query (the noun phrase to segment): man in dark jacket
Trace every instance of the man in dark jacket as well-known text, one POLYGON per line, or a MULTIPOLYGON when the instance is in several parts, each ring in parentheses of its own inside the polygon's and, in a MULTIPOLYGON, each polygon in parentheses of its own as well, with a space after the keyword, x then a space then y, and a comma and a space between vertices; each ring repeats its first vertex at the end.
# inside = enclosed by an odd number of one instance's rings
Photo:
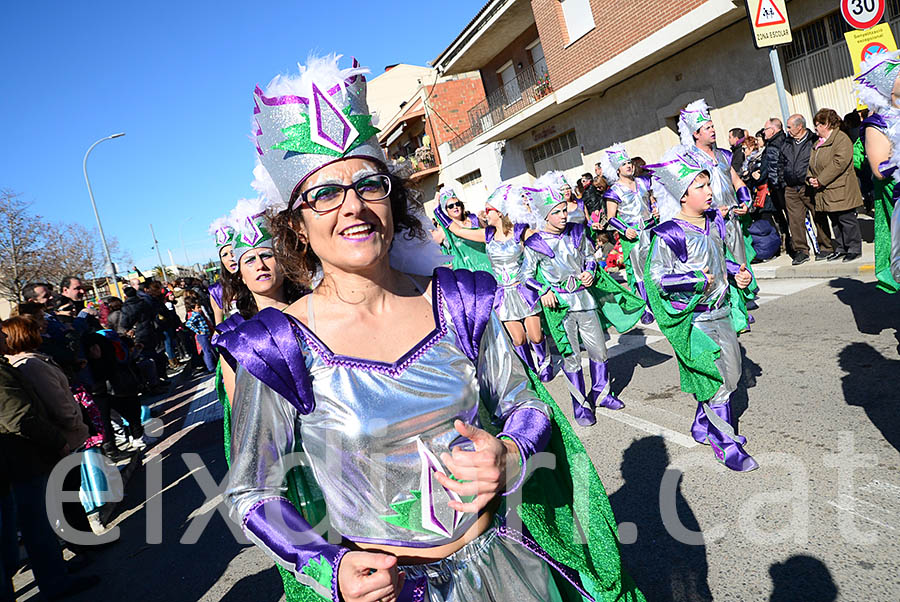
POLYGON ((784 164, 782 156, 782 149, 786 142, 786 136, 783 130, 782 121, 776 117, 772 117, 766 123, 763 131, 766 143, 763 159, 763 168, 767 175, 768 191, 775 209, 774 216, 781 233, 785 238, 785 247, 788 252, 792 251, 791 240, 788 222, 785 211, 785 197, 784 164))
POLYGON ((734 128, 729 131, 729 143, 732 156, 731 164, 736 173, 741 174, 742 172, 745 155, 743 148, 743 143, 745 139, 745 130, 741 128, 734 128))
POLYGON ((133 333, 133 337, 136 343, 141 343, 146 349, 156 349, 155 314, 153 300, 146 301, 138 296, 138 292, 133 287, 125 287, 124 291, 125 299, 121 310, 122 314, 120 326, 126 333, 133 333))
POLYGON ((41 593, 48 599, 53 600, 83 591, 97 584, 100 580, 96 576, 72 578, 68 574, 56 536, 49 522, 46 503, 48 476, 59 459, 70 452, 62 432, 50 423, 39 397, 21 373, 9 363, 4 355, 7 351, 5 334, 0 330, 0 562, 0 597, 5 600, 14 600, 12 577, 18 563, 18 544, 16 538, 16 524, 21 532, 32 568, 41 593))
POLYGON ((789 137, 781 150, 785 188, 785 205, 794 252, 793 265, 801 265, 810 259, 810 249, 807 241, 806 218, 808 211, 816 228, 816 235, 819 249, 815 260, 824 259, 832 250, 828 221, 824 214, 816 215, 812 190, 805 184, 811 151, 817 138, 807 127, 805 119, 802 115, 794 114, 787 121, 789 137))

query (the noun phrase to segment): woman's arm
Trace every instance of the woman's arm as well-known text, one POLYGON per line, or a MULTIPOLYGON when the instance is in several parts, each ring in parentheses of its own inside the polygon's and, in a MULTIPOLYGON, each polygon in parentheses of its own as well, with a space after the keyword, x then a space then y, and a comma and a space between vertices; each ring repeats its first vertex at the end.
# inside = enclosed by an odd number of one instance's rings
POLYGON ((882 164, 890 158, 892 149, 890 141, 884 133, 875 127, 868 127, 866 131, 865 140, 865 152, 869 165, 874 176, 882 181, 885 177, 881 172, 882 164))
POLYGON ((210 294, 210 304, 212 308, 214 319, 214 325, 217 325, 224 321, 225 318, 223 309, 220 308, 212 294, 210 294))
POLYGON ((476 229, 470 228, 465 228, 454 222, 450 224, 448 229, 455 235, 461 238, 475 242, 485 243, 485 230, 481 228, 476 229))
POLYGON ((288 470, 297 464, 292 454, 295 450, 295 427, 299 418, 296 409, 282 397, 240 367, 237 372, 232 410, 231 466, 224 498, 232 519, 242 526, 245 535, 281 566, 290 571, 301 584, 311 588, 326 599, 340 601, 337 583, 339 565, 347 549, 328 542, 303 518, 286 497, 285 480, 288 470))

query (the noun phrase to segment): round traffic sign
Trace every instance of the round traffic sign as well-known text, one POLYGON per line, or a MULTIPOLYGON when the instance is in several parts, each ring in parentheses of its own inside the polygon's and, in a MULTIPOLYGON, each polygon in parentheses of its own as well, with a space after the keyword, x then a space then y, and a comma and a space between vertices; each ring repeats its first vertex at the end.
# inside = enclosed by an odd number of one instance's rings
POLYGON ((867 29, 872 27, 878 23, 883 17, 885 10, 885 0, 842 0, 840 5, 842 15, 847 22, 853 27, 857 29, 867 29))
POLYGON ((862 62, 864 62, 873 56, 879 53, 888 52, 888 48, 883 44, 879 42, 873 42, 866 45, 862 50, 861 54, 861 58, 862 62))

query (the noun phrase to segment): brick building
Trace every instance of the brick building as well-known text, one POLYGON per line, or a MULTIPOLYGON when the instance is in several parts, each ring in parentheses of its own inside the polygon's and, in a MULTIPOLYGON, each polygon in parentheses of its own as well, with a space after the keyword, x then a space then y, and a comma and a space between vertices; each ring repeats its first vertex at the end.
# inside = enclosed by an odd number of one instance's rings
MULTIPOLYGON (((485 100, 468 111, 468 128, 438 148, 443 158, 440 182, 460 188, 468 205, 477 207, 500 182, 528 183, 548 169, 562 169, 574 181, 580 173, 591 172, 602 148, 623 140, 631 153, 652 162, 678 140, 676 126, 679 109, 692 100, 705 97, 712 108, 721 146, 727 144, 726 130, 739 126, 754 132, 771 116, 781 116, 767 51, 754 49, 744 3, 739 0, 638 0, 625 4, 612 0, 489 0, 432 64, 443 75, 478 70, 484 85, 485 100)), ((850 85, 852 66, 842 34, 848 29, 837 11, 837 3, 823 3, 816 0, 790 0, 788 7, 795 42, 778 50, 788 90, 789 109, 811 118, 815 111, 826 106, 844 114, 856 107, 850 85)), ((900 0, 889 0, 886 18, 896 33, 900 25, 900 0)))

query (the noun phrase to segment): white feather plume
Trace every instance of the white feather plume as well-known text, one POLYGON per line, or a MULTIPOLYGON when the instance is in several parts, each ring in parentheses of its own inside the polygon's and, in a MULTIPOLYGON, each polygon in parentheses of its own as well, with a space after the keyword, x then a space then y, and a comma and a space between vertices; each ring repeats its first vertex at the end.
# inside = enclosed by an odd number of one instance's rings
POLYGON ((312 97, 312 85, 314 81, 318 88, 325 91, 338 84, 346 92, 346 80, 356 75, 364 75, 371 71, 365 67, 351 67, 342 69, 337 65, 342 56, 334 53, 323 56, 310 55, 305 66, 298 63, 299 75, 276 75, 265 88, 265 96, 273 96, 294 95, 308 98, 312 97))
POLYGON ((268 207, 267 199, 260 197, 250 199, 240 199, 229 214, 228 219, 230 225, 241 235, 246 234, 251 237, 254 234, 249 218, 264 213, 268 207))
POLYGON ((566 179, 562 171, 557 171, 556 170, 546 172, 535 181, 535 188, 549 188, 555 191, 559 191, 566 186, 572 187, 571 186, 566 179))
POLYGON ((888 165, 895 167, 899 171, 895 172, 894 179, 896 181, 900 180, 900 109, 890 107, 881 109, 880 113, 884 118, 888 125, 886 132, 892 146, 892 153, 888 160, 888 165))
POLYGON ((681 203, 679 199, 675 199, 665 186, 661 182, 655 178, 651 178, 652 182, 651 187, 659 213, 659 219, 660 223, 673 219, 681 210, 681 203))
POLYGON ((609 185, 613 184, 619 178, 618 173, 618 168, 614 167, 610 160, 610 153, 626 152, 623 142, 617 142, 602 151, 599 161, 603 175, 609 185))
POLYGON ((683 111, 679 115, 678 127, 680 139, 682 144, 688 146, 693 146, 695 142, 692 134, 699 128, 693 128, 693 124, 687 123, 684 118, 686 113, 697 112, 709 112, 709 107, 704 99, 699 99, 687 105, 683 111))
POLYGON ((207 233, 215 237, 217 231, 226 228, 232 228, 228 216, 223 216, 215 219, 209 226, 207 233))
POLYGON ((883 52, 872 55, 861 63, 859 71, 861 75, 854 79, 853 84, 856 92, 861 103, 867 105, 872 111, 882 113, 884 108, 891 106, 891 98, 883 94, 878 90, 870 86, 865 85, 862 81, 871 70, 888 60, 896 60, 900 59, 900 51, 894 51, 890 52, 883 52))
POLYGON ((277 212, 287 209, 287 201, 283 199, 274 182, 268 172, 257 157, 256 165, 253 170, 254 179, 251 183, 252 188, 267 202, 267 205, 277 212))

